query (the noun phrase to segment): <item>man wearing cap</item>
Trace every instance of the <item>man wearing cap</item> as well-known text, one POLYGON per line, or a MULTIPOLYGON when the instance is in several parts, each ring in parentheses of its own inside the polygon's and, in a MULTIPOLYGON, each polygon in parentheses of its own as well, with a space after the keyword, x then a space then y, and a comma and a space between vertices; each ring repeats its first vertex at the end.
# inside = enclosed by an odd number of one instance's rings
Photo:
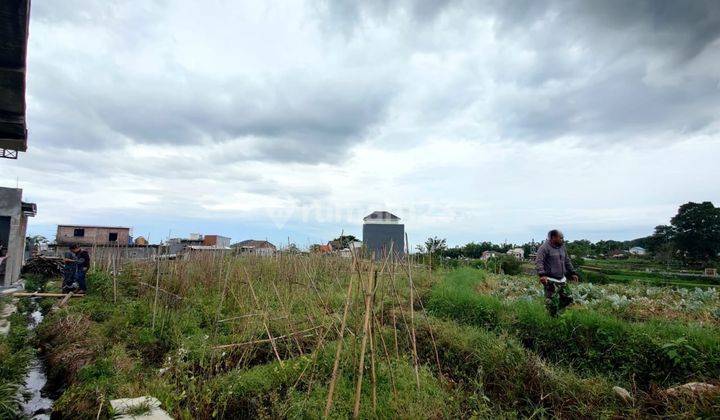
POLYGON ((540 246, 537 252, 536 263, 536 267, 541 283, 544 286, 546 306, 551 316, 556 317, 561 310, 570 305, 573 301, 570 290, 567 284, 567 276, 577 283, 578 277, 574 269, 569 256, 564 245, 564 237, 561 231, 553 229, 549 232, 547 240, 540 246))

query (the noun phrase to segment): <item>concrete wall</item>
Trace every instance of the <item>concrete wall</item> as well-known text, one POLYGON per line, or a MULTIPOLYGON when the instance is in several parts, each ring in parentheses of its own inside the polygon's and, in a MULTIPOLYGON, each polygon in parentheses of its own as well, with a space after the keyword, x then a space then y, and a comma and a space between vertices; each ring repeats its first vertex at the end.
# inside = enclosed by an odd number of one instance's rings
POLYGON ((381 224, 367 223, 363 225, 363 244, 369 257, 374 253, 376 259, 384 258, 392 249, 393 257, 400 257, 404 255, 405 242, 404 233, 404 224, 381 224))
POLYGON ((56 238, 56 244, 61 245, 76 243, 83 245, 111 245, 118 244, 123 246, 128 244, 129 238, 129 228, 117 227, 104 227, 82 226, 58 226, 56 238), (84 229, 84 236, 80 237, 73 236, 76 228, 84 229), (117 233, 117 241, 113 242, 109 241, 109 233, 117 233))
POLYGON ((8 239, 8 244, 7 257, 4 262, 5 268, 5 274, 0 281, 0 286, 7 286, 18 280, 22 266, 24 262, 24 253, 27 222, 27 217, 22 214, 21 208, 22 190, 18 189, 0 187, 0 216, 6 216, 10 217, 10 225, 8 239))

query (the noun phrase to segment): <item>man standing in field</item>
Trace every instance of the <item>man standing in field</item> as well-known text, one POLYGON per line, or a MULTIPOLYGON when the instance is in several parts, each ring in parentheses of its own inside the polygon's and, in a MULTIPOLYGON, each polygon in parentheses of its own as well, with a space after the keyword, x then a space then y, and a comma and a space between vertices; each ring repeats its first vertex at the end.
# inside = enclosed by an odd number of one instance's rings
POLYGON ((70 247, 70 251, 76 255, 77 261, 76 281, 77 281, 79 288, 78 293, 85 293, 87 289, 86 284, 86 274, 90 267, 90 258, 89 253, 85 250, 80 248, 80 246, 76 244, 72 244, 70 247))
POLYGON ((537 252, 536 263, 537 272, 544 287, 545 293, 546 306, 551 316, 556 317, 559 311, 570 305, 573 301, 567 282, 567 276, 571 277, 573 281, 578 282, 578 277, 573 267, 569 256, 564 245, 564 235, 558 230, 551 230, 548 234, 548 238, 539 248, 537 252))

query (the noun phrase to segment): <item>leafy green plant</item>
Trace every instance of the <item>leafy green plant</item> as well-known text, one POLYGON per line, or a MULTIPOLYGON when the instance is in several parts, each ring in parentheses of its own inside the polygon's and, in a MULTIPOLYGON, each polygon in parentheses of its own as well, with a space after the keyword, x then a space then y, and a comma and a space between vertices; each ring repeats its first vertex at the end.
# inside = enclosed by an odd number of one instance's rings
POLYGON ((685 337, 680 337, 661 346, 661 348, 665 354, 672 362, 676 366, 685 366, 694 364, 695 358, 698 352, 696 348, 690 345, 685 337))

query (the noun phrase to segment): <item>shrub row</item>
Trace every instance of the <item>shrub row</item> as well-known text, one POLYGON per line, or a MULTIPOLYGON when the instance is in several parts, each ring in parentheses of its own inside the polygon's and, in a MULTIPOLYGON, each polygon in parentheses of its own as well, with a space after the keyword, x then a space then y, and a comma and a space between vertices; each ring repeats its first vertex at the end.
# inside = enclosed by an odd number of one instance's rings
POLYGON ((628 382, 634 381, 640 386, 646 388, 653 384, 665 385, 692 380, 705 380, 720 377, 720 334, 716 328, 670 322, 631 323, 584 308, 570 309, 558 318, 549 317, 542 303, 525 301, 505 302, 495 297, 479 294, 475 289, 484 279, 484 272, 462 268, 451 273, 431 291, 427 309, 433 315, 498 331, 507 331, 517 336, 523 345, 550 360, 566 364, 585 373, 608 374, 628 382))

